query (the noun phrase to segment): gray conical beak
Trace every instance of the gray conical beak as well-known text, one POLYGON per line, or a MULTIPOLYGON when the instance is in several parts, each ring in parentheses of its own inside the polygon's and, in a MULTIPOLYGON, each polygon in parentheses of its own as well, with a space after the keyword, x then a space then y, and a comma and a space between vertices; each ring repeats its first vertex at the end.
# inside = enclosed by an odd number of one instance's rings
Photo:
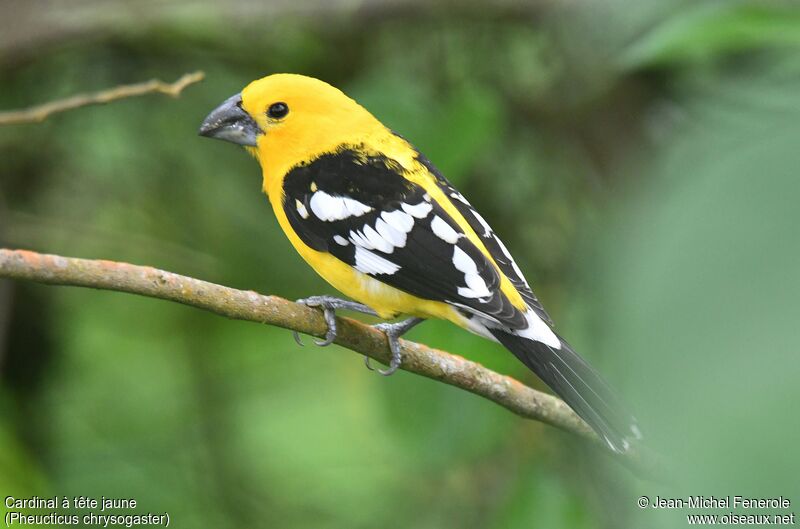
POLYGON ((228 99, 212 111, 205 119, 199 129, 198 135, 227 141, 246 146, 257 146, 257 136, 261 131, 255 121, 241 107, 242 99, 240 94, 236 94, 228 99))

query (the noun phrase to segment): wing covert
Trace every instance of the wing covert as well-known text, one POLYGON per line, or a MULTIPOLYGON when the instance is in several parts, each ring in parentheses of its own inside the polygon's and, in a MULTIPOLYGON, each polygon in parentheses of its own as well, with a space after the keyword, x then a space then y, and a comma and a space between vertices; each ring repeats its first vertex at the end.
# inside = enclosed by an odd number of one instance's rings
POLYGON ((428 159, 418 152, 417 160, 426 167, 431 174, 435 177, 437 184, 447 196, 451 198, 454 206, 469 224, 472 229, 479 237, 501 271, 509 280, 525 301, 537 314, 541 318, 550 325, 554 324, 540 302, 531 289, 522 272, 506 247, 484 218, 472 206, 462 194, 455 188, 449 182, 428 159))
POLYGON ((425 190, 402 176, 402 168, 391 160, 377 156, 366 156, 355 150, 343 149, 322 156, 311 162, 291 169, 284 181, 284 210, 292 227, 304 243, 315 250, 329 253, 348 265, 388 285, 422 298, 450 303, 469 313, 481 315, 509 329, 526 328, 525 317, 500 290, 500 277, 495 267, 465 235, 457 224, 425 190))

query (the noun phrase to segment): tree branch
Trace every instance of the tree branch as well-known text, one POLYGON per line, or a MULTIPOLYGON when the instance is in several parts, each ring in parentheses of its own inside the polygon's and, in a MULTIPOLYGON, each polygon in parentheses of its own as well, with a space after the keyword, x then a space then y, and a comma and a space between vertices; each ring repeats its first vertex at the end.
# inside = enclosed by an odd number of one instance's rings
POLYGON ((139 96, 154 93, 160 93, 177 98, 186 87, 202 80, 205 76, 204 72, 197 71, 185 74, 173 83, 168 83, 155 79, 136 84, 122 85, 106 90, 89 94, 80 94, 64 99, 50 102, 24 109, 4 112, 0 112, 0 125, 6 125, 42 122, 53 114, 91 105, 104 104, 115 100, 139 96))
MULTIPOLYGON (((28 280, 47 284, 79 286, 124 292, 173 301, 213 312, 230 318, 268 324, 320 337, 325 335, 327 328, 321 311, 274 296, 265 296, 252 291, 242 291, 149 267, 111 261, 78 259, 21 250, 0 249, 0 277, 28 280)), ((465 358, 402 339, 402 369, 463 389, 492 401, 525 418, 541 421, 595 442, 599 440, 592 430, 560 399, 528 387, 510 377, 501 375, 465 358)), ((334 343, 385 363, 389 361, 390 355, 384 334, 363 323, 347 318, 338 317, 338 335, 334 343)))

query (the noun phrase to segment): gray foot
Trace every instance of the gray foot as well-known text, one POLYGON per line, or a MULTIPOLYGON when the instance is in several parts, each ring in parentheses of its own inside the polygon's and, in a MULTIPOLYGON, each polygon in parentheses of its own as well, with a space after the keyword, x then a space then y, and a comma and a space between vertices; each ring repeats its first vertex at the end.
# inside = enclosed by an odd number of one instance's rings
MULTIPOLYGON (((295 302, 311 307, 318 307, 322 309, 328 328, 325 339, 320 341, 314 340, 315 344, 319 346, 328 346, 335 340, 337 333, 337 327, 335 313, 335 309, 344 309, 371 315, 378 316, 374 310, 363 304, 351 301, 341 299, 331 296, 312 296, 307 298, 299 299, 295 302)), ((297 331, 293 331, 294 339, 299 345, 304 346, 297 331)))
MULTIPOLYGON (((391 353, 391 358, 389 368, 385 370, 377 370, 381 375, 390 376, 398 369, 401 364, 401 356, 399 338, 415 326, 425 320, 421 318, 410 318, 403 321, 395 323, 385 323, 374 325, 374 328, 385 333, 388 340, 391 353)), ((365 364, 369 370, 373 370, 369 363, 370 358, 365 355, 365 364)))

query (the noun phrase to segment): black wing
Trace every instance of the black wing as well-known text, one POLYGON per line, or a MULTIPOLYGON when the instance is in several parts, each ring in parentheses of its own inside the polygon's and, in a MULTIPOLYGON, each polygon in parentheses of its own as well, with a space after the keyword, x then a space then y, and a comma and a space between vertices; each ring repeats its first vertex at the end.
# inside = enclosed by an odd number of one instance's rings
POLYGON ((386 284, 421 298, 452 303, 467 312, 484 316, 510 329, 526 328, 527 324, 524 316, 500 290, 500 277, 496 269, 479 249, 472 244, 455 222, 422 188, 402 176, 403 168, 392 160, 378 156, 367 156, 352 148, 327 154, 292 169, 285 178, 283 208, 292 227, 304 243, 318 251, 330 253, 345 263, 386 284))
POLYGON ((552 326, 554 324, 539 300, 532 291, 523 274, 513 259, 509 251, 482 216, 476 211, 462 194, 452 186, 449 182, 428 159, 418 152, 417 160, 427 168, 431 174, 435 176, 438 185, 447 196, 451 198, 453 204, 467 221, 475 233, 480 237, 486 248, 502 272, 511 282, 520 295, 539 317, 552 326))

